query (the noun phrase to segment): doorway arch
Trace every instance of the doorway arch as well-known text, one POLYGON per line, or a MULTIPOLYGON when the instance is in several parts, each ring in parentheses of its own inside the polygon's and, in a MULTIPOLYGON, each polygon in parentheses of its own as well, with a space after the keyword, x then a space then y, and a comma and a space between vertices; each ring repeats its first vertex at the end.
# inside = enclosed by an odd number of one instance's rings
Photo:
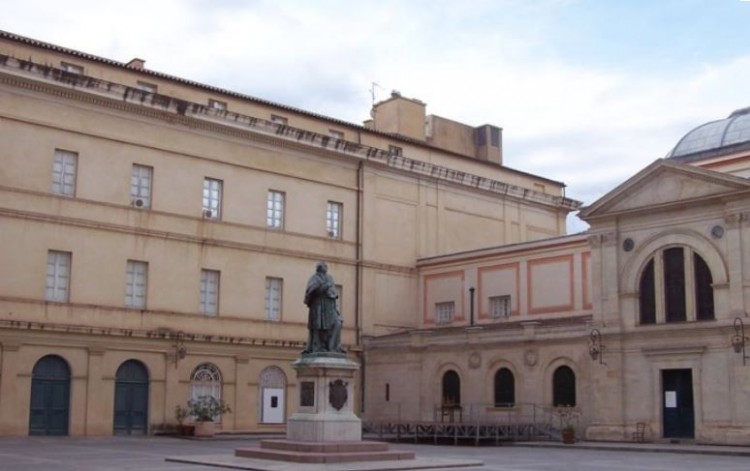
POLYGON ((114 408, 114 421, 113 430, 114 434, 137 435, 146 435, 148 427, 148 409, 149 375, 147 370, 141 361, 131 359, 122 363, 116 372, 114 408))
POLYGON ((275 366, 269 366, 262 371, 260 375, 259 382, 261 407, 260 414, 260 422, 267 424, 280 424, 285 422, 285 396, 286 376, 280 368, 275 366))
POLYGON ((37 361, 32 371, 32 379, 30 405, 29 430, 29 435, 68 435, 70 398, 70 380, 71 376, 69 364, 61 357, 56 355, 47 355, 37 361))
POLYGON ((457 372, 453 370, 448 370, 443 374, 442 383, 442 405, 447 406, 459 406, 461 403, 461 389, 460 378, 457 372))

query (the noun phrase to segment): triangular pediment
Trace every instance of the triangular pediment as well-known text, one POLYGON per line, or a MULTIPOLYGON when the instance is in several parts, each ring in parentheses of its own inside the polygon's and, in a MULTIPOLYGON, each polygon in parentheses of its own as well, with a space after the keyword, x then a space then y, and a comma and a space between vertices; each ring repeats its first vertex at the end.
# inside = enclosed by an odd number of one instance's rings
POLYGON ((582 209, 579 217, 584 220, 610 215, 668 207, 678 204, 698 204, 704 200, 750 190, 750 183, 747 179, 694 166, 679 163, 664 159, 660 159, 648 166, 589 206, 582 209))

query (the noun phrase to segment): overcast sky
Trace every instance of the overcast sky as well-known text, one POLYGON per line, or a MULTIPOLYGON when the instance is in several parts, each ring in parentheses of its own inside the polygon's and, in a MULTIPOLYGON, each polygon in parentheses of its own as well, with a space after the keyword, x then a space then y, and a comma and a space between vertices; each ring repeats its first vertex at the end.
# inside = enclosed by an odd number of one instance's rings
MULTIPOLYGON (((589 204, 657 158, 663 157, 685 133, 701 123, 726 117, 733 110, 750 105, 750 0, 432 0, 428 1, 304 0, 131 0, 126 2, 96 1, 0 0, 0 29, 123 62, 138 57, 146 60, 147 68, 228 89, 360 124, 369 115, 374 87, 376 101, 386 98, 392 89, 427 103, 427 112, 474 125, 490 123, 504 128, 504 164, 567 183, 567 195, 589 204)), ((586 227, 571 220, 571 232, 586 227)))

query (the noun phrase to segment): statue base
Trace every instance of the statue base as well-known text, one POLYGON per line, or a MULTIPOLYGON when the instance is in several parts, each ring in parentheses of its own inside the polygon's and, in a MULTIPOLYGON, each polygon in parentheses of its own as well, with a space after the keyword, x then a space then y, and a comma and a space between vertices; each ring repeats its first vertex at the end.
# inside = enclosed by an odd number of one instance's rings
POLYGON ((359 369, 359 364, 346 358, 346 354, 332 353, 304 354, 291 365, 297 372, 297 384, 299 392, 299 408, 288 420, 286 438, 291 441, 334 442, 361 442, 361 421, 353 412, 354 395, 353 390, 355 372, 359 369))

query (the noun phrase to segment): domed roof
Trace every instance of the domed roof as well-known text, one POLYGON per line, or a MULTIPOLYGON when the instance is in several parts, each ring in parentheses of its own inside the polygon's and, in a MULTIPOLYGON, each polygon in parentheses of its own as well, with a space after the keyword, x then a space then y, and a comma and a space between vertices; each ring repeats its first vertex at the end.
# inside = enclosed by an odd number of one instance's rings
POLYGON ((670 158, 678 157, 710 151, 715 151, 722 148, 750 142, 750 107, 735 110, 725 119, 709 122, 697 127, 686 134, 666 157, 670 158))

